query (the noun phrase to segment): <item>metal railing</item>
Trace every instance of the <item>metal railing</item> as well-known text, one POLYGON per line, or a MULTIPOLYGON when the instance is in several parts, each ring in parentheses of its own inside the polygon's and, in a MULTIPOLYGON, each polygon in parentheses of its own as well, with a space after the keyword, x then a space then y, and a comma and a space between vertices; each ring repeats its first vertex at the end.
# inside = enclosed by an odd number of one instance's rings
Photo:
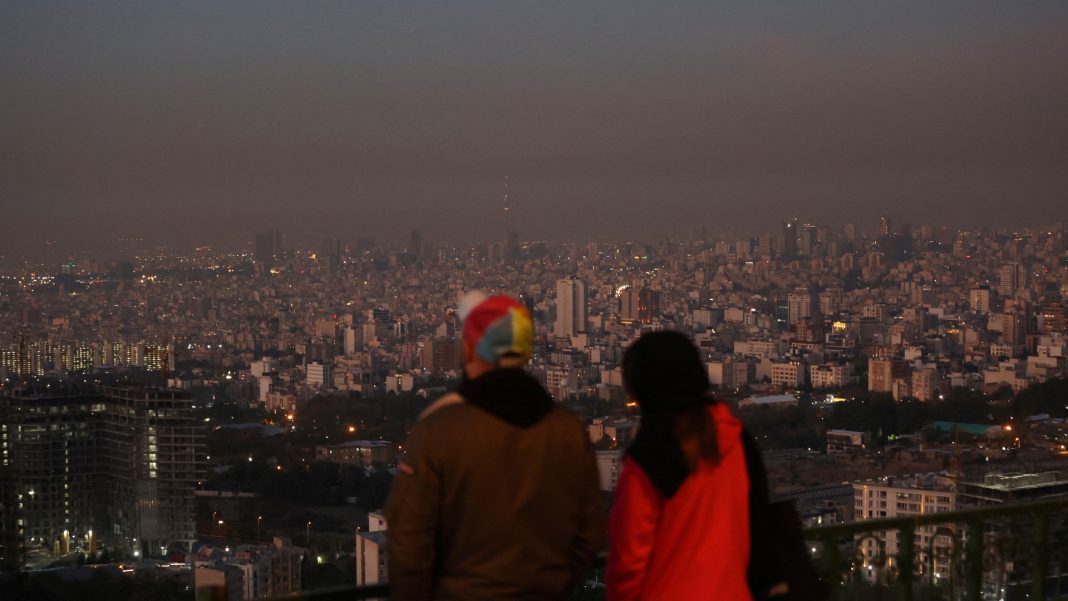
POLYGON ((350 601, 376 599, 389 599, 389 584, 377 584, 359 587, 340 587, 301 592, 292 596, 280 597, 277 601, 350 601))
MULTIPOLYGON (((896 518, 873 519, 807 529, 804 534, 821 575, 830 586, 832 601, 860 600, 873 601, 891 597, 901 601, 951 600, 960 601, 1068 600, 1068 496, 1050 499, 896 518)), ((359 587, 346 587, 308 591, 278 600, 331 601, 389 598, 388 584, 359 587)))
POLYGON ((836 600, 879 598, 883 592, 890 592, 900 601, 943 599, 970 601, 1028 599, 1035 601, 1050 599, 1068 599, 1068 496, 1050 499, 893 518, 865 520, 810 529, 805 532, 806 539, 814 542, 813 555, 836 600))

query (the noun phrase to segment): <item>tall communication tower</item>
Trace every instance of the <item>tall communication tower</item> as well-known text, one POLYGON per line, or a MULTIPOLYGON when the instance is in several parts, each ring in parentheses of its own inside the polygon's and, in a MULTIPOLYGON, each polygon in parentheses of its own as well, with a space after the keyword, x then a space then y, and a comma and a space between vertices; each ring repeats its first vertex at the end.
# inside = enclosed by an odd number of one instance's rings
POLYGON ((510 225, 510 205, 508 179, 506 175, 503 200, 504 220, 504 240, 502 248, 502 262, 506 264, 510 263, 511 256, 512 236, 510 225))
POLYGON ((509 194, 508 179, 506 175, 503 200, 505 232, 504 242, 505 244, 505 249, 509 245, 511 240, 510 219, 510 205, 509 194))

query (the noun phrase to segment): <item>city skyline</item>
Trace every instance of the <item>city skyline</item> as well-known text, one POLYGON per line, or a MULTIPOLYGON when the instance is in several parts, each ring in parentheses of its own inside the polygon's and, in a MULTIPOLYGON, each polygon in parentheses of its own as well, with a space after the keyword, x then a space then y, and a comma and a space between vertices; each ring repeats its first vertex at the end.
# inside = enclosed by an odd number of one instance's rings
POLYGON ((832 2, 819 7, 744 7, 719 2, 656 8, 627 3, 604 7, 518 5, 330 5, 180 6, 152 3, 88 7, 27 4, 0 7, 0 76, 6 84, 0 131, 6 142, 0 167, 0 197, 5 210, 3 255, 46 238, 84 245, 124 235, 151 235, 163 244, 227 242, 282 224, 294 240, 418 227, 432 240, 486 242, 485 220, 499 221, 505 178, 509 181, 513 229, 527 239, 678 236, 694 226, 742 230, 769 227, 791 215, 818 223, 869 222, 883 214, 966 227, 1057 221, 1065 205, 1068 74, 1062 67, 1068 9, 1057 1, 978 5, 956 2, 875 8, 832 2))
MULTIPOLYGON (((623 383, 624 351, 650 331, 677 330, 692 339, 717 400, 732 406, 767 454, 769 485, 776 495, 797 499, 808 528, 931 513, 949 523, 995 494, 1006 505, 1067 491, 1068 257, 1063 224, 1012 234, 909 227, 888 216, 869 225, 869 234, 789 220, 757 238, 641 243, 522 243, 506 254, 504 243, 457 246, 426 244, 420 232, 409 232, 407 246, 358 239, 350 253, 334 236, 294 252, 279 229, 258 231, 249 250, 237 253, 207 248, 188 254, 129 246, 136 258, 113 261, 75 258, 0 273, 0 439, 7 451, 0 466, 0 565, 37 568, 73 562, 122 562, 140 575, 164 558, 187 600, 193 588, 245 588, 228 598, 260 598, 265 590, 315 589, 333 582, 371 586, 387 579, 389 529, 379 513, 409 428, 423 410, 461 381, 463 324, 458 316, 458 295, 473 289, 515 295, 533 318, 529 374, 551 398, 579 416, 595 449, 600 491, 607 496, 618 486, 624 452, 639 421, 623 383), (111 385, 133 398, 162 393, 182 399, 179 410, 148 407, 119 434, 145 443, 147 469, 131 497, 128 478, 107 476, 121 494, 101 496, 77 484, 113 468, 113 411, 95 400, 111 385), (205 442, 182 475, 165 463, 180 435, 160 418, 185 420, 205 442), (157 500, 178 507, 195 499, 195 518, 161 531, 151 510, 157 500), (347 538, 334 582, 312 568, 330 545, 347 538), (67 450, 94 443, 100 453, 66 470, 67 450), (76 509, 99 497, 117 520, 76 509), (86 420, 108 427, 65 438, 86 420), (252 495, 234 506, 230 493, 252 495), (64 515, 69 478, 71 514, 64 515)), ((857 542, 846 586, 860 586, 881 545, 857 542)), ((936 579, 956 573, 960 561, 942 558, 948 540, 935 546, 936 579)), ((990 569, 982 578, 1020 590, 1027 581, 990 569)), ((894 532, 879 535, 889 553, 908 553, 894 532)), ((1050 541, 1064 532, 1059 513, 1050 515, 1050 541)))
MULTIPOLYGON (((751 566, 775 568, 759 530, 789 530, 790 579, 753 596, 828 587, 834 598, 1041 599, 1068 593, 1068 414, 1068 4, 1064 0, 738 3, 722 0, 665 3, 249 1, 199 3, 146 0, 90 3, 0 2, 0 586, 16 598, 280 599, 297 592, 405 597, 405 578, 431 564, 443 583, 456 554, 473 595, 481 573, 492 583, 484 596, 537 594, 548 581, 570 581, 577 599, 612 599, 619 564, 668 565, 667 578, 639 577, 642 597, 704 591, 659 545, 682 527, 700 534, 707 516, 741 515, 751 523, 668 544, 716 575, 706 549, 749 548, 751 566), (555 526, 603 519, 611 507, 608 558, 593 569, 578 559, 603 551, 593 527, 574 537, 555 526), (450 547, 472 516, 492 525, 474 540, 491 562, 450 547), (693 524, 670 517, 699 491, 704 511, 693 524), (447 507, 396 511, 414 491, 447 507), (627 538, 665 561, 627 560, 627 538), (580 491, 575 514, 554 501, 564 489, 580 491), (553 542, 570 542, 571 550, 539 568, 553 542), (509 584, 511 559, 535 588, 509 584), (468 441, 492 445, 459 453, 468 441), (645 523, 630 535, 618 523, 645 523)), ((740 584, 746 558, 737 554, 729 568, 740 584)))
MULTIPOLYGON (((151 232, 99 239, 79 244, 65 239, 40 239, 32 243, 0 250, 0 269, 17 271, 28 267, 46 271, 81 261, 114 261, 189 256, 206 256, 221 253, 258 257, 264 235, 272 237, 271 252, 305 255, 322 255, 331 244, 330 254, 354 256, 362 252, 386 252, 401 251, 421 255, 435 248, 478 249, 504 253, 506 234, 515 253, 520 246, 548 244, 555 246, 578 246, 593 243, 654 245, 662 243, 750 243, 755 256, 761 254, 761 245, 789 240, 788 230, 795 228, 792 246, 785 249, 776 246, 775 257, 806 258, 814 246, 824 248, 829 240, 877 242, 889 235, 946 245, 962 234, 1004 236, 1026 236, 1064 228, 1063 222, 1027 223, 1012 227, 1001 224, 982 224, 972 228, 954 227, 942 223, 912 222, 884 215, 871 222, 831 224, 805 221, 795 217, 754 229, 717 229, 701 226, 693 226, 660 236, 578 236, 567 238, 540 238, 521 236, 513 224, 510 229, 480 228, 480 237, 455 240, 426 238, 422 229, 336 232, 336 228, 327 227, 319 232, 293 236, 291 230, 273 226, 255 231, 243 231, 221 239, 210 240, 203 237, 170 241, 151 232), (809 250, 798 252, 797 243, 806 244, 809 250)), ((505 213, 501 212, 501 223, 505 224, 505 213)))

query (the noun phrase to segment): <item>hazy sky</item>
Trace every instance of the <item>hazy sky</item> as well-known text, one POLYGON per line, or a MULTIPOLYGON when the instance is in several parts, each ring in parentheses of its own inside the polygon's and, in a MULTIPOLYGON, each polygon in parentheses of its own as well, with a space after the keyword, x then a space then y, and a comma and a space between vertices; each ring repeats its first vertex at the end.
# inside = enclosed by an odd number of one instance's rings
POLYGON ((499 207, 505 176, 510 178, 516 226, 524 238, 685 236, 700 224, 713 229, 769 228, 788 215, 823 223, 856 222, 868 228, 882 212, 904 221, 963 225, 1068 221, 1068 2, 1027 0, 908 2, 803 1, 715 2, 356 2, 8 2, 0 3, 0 251, 48 238, 88 242, 141 233, 165 242, 245 239, 255 230, 278 225, 293 241, 368 235, 400 240, 415 226, 429 239, 485 241, 503 236, 499 207))

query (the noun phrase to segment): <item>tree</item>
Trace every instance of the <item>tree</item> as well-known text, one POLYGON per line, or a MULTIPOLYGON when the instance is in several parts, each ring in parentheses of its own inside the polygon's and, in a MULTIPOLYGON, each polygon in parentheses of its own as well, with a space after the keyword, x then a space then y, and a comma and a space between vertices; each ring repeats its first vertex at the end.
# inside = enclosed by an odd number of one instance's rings
POLYGON ((1046 413, 1059 418, 1068 417, 1068 378, 1053 378, 1041 383, 1034 384, 1021 391, 1014 397, 1012 405, 1013 415, 1018 416, 1027 416, 1046 413))

